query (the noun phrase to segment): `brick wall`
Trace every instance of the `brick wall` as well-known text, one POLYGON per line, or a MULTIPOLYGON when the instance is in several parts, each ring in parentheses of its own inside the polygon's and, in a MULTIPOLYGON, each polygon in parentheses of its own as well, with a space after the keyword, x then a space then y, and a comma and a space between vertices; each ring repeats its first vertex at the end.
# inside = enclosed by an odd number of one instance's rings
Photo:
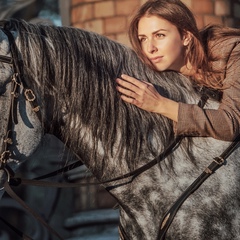
POLYGON ((196 0, 187 0, 183 2, 188 2, 188 7, 192 10, 196 17, 199 28, 201 28, 206 25, 209 24, 214 23, 232 27, 240 27, 240 1, 236 0, 200 0, 202 1, 196 0))
MULTIPOLYGON (((123 43, 129 45, 127 34, 127 29, 130 17, 139 5, 143 4, 147 0, 71 0, 70 13, 70 25, 96 32, 123 43)), ((194 12, 199 28, 211 23, 215 23, 222 24, 226 26, 236 27, 240 26, 240 0, 181 0, 194 12)))
POLYGON ((72 26, 82 28, 99 33, 117 41, 128 44, 126 32, 128 24, 129 18, 137 7, 145 2, 145 0, 72 0, 72 3, 70 13, 71 19, 70 21, 72 26))

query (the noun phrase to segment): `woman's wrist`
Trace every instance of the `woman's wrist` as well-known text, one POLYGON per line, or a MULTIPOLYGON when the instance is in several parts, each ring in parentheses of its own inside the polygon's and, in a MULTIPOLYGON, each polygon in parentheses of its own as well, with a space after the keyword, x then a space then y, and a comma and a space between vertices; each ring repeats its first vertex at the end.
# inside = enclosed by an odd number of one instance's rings
POLYGON ((162 98, 159 102, 158 107, 156 107, 156 111, 153 111, 164 116, 176 122, 178 121, 178 113, 179 103, 170 99, 162 97, 162 98))

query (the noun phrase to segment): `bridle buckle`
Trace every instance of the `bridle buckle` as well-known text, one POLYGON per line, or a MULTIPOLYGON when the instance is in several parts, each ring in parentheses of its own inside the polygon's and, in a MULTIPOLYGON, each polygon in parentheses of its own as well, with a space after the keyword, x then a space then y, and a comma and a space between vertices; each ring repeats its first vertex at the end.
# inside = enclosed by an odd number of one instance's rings
POLYGON ((219 165, 221 165, 226 161, 221 157, 219 156, 214 158, 214 162, 215 162, 219 165))
POLYGON ((36 99, 36 97, 32 90, 30 89, 26 89, 24 93, 25 96, 27 101, 32 102, 36 99))
POLYGON ((3 167, 7 162, 7 161, 11 155, 11 152, 8 150, 4 151, 0 156, 0 168, 4 168, 3 167))

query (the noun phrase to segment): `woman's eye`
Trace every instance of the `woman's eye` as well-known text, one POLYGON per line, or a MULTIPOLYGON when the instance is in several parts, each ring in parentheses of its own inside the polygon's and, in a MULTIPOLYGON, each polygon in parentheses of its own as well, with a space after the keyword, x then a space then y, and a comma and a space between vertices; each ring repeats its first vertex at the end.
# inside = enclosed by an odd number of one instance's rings
POLYGON ((146 39, 147 38, 139 38, 139 42, 144 42, 146 39))
POLYGON ((157 33, 159 34, 156 34, 157 38, 163 38, 165 35, 161 33, 157 33))

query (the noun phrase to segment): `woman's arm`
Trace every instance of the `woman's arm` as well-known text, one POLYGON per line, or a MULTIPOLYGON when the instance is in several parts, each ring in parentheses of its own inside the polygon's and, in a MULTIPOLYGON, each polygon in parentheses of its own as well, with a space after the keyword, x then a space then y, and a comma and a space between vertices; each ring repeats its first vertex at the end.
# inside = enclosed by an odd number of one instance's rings
POLYGON ((145 82, 141 82, 125 75, 122 76, 124 80, 116 79, 119 85, 118 89, 123 95, 120 97, 125 101, 131 103, 145 110, 161 114, 173 120, 174 122, 174 131, 176 135, 193 136, 211 137, 222 140, 231 141, 235 139, 240 133, 240 44, 237 44, 232 50, 232 48, 235 43, 232 39, 229 44, 225 44, 222 48, 216 49, 219 51, 225 51, 229 50, 229 58, 226 71, 225 83, 229 85, 229 87, 223 91, 223 97, 218 109, 203 109, 193 104, 178 103, 166 98, 162 97, 151 84, 145 82), (238 55, 239 55, 238 59, 232 57, 238 55))
MULTIPOLYGON (((218 46, 215 49, 215 51, 228 52, 229 58, 227 63, 225 75, 224 84, 226 84, 226 89, 223 90, 223 96, 218 109, 202 109, 195 105, 180 103, 179 108, 178 122, 174 124, 174 131, 176 135, 199 136, 203 136, 212 137, 220 140, 233 141, 240 133, 240 45, 237 40, 237 38, 232 38, 226 41, 225 41, 222 47, 218 46)), ((215 64, 221 64, 224 63, 220 61, 215 64)))
POLYGON ((178 118, 178 103, 174 101, 164 97, 159 94, 153 85, 149 83, 144 81, 140 81, 134 78, 124 74, 121 77, 122 79, 119 78, 116 80, 118 84, 117 90, 122 93, 121 98, 125 101, 129 103, 133 104, 142 109, 147 111, 156 113, 161 114, 167 117, 176 122, 178 118))

